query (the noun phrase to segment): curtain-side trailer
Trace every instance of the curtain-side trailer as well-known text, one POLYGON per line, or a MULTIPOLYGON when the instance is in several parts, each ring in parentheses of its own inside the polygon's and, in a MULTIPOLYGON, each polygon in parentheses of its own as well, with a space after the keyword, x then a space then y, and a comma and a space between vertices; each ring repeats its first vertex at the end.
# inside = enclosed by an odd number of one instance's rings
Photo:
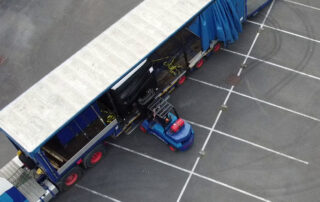
MULTIPOLYGON (((245 21, 248 16, 254 15, 272 0, 265 1, 239 0, 146 0, 97 37, 33 86, 1 111, 0 116, 0 127, 18 151, 18 155, 6 165, 0 169, 0 201, 48 201, 60 191, 67 190, 78 181, 86 169, 95 166, 105 154, 104 140, 110 136, 116 137, 123 133, 130 133, 144 120, 141 126, 149 132, 156 133, 156 128, 147 128, 157 116, 166 124, 170 124, 170 133, 179 131, 183 127, 187 127, 183 121, 168 110, 174 109, 166 101, 166 97, 178 86, 184 83, 186 74, 200 67, 203 63, 202 58, 219 49, 222 44, 233 43, 241 29, 241 23, 245 21)), ((185 133, 191 134, 192 128, 185 133)), ((191 143, 191 139, 185 141, 191 143)))

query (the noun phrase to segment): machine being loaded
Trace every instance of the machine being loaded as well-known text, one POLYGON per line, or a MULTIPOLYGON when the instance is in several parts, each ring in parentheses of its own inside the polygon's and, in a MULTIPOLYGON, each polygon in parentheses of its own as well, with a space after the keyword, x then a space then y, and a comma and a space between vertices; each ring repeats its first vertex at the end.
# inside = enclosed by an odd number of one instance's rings
POLYGON ((168 145, 171 151, 177 151, 175 150, 184 151, 188 149, 188 148, 192 146, 194 139, 194 132, 190 124, 186 122, 186 121, 179 117, 176 111, 172 105, 162 98, 158 97, 151 102, 148 106, 149 113, 148 118, 144 120, 140 126, 140 129, 142 132, 154 135, 168 145))

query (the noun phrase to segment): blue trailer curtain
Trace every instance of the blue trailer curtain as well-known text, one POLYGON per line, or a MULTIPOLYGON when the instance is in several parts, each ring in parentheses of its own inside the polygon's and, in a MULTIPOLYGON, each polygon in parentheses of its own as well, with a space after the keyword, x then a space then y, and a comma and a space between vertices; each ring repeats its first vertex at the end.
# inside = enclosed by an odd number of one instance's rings
POLYGON ((210 47, 210 42, 214 40, 222 41, 226 44, 231 43, 238 39, 238 34, 242 31, 242 27, 241 20, 245 18, 245 0, 217 0, 202 12, 189 27, 192 32, 201 38, 202 46, 202 50, 206 50, 210 47))

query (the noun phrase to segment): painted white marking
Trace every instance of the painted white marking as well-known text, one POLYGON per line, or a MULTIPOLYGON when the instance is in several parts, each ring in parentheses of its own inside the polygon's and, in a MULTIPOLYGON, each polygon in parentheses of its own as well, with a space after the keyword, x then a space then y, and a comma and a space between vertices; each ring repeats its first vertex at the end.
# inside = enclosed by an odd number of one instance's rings
POLYGON ((136 151, 120 145, 109 142, 105 142, 108 144, 117 148, 130 152, 148 159, 150 159, 157 162, 168 166, 179 170, 185 172, 190 173, 192 172, 188 170, 175 165, 161 160, 148 155, 143 153, 139 152, 136 151))
POLYGON ((177 202, 180 202, 181 199, 190 180, 192 176, 193 174, 194 176, 194 172, 198 163, 200 159, 200 157, 197 157, 196 161, 186 181, 181 191, 177 200, 177 202))
POLYGON ((237 188, 224 183, 213 179, 196 173, 194 173, 194 175, 207 180, 222 186, 230 189, 252 197, 265 202, 271 202, 271 201, 259 196, 255 195, 243 190, 237 188))
MULTIPOLYGON (((221 116, 222 112, 222 110, 220 109, 218 114, 212 127, 202 147, 202 151, 204 151, 206 147, 219 120, 221 116)), ((254 41, 253 41, 247 54, 243 62, 243 64, 246 64, 247 61, 260 34, 260 32, 258 32, 255 37, 254 41)), ((192 172, 188 177, 183 187, 177 200, 177 202, 180 202, 181 197, 182 197, 189 182, 192 175, 192 172)), ((264 19, 262 25, 261 23, 260 29, 263 28, 264 25, 267 19, 274 4, 274 1, 272 1, 272 3, 268 10, 268 11, 264 19)), ((233 84, 230 89, 229 88, 228 93, 224 101, 223 105, 226 105, 228 101, 235 86, 233 84)), ((192 170, 194 171, 197 166, 200 159, 198 156, 192 170)), ((241 67, 238 72, 236 76, 240 76, 243 70, 243 67, 241 67)))
MULTIPOLYGON (((314 75, 309 74, 299 71, 295 70, 291 68, 286 67, 272 62, 264 60, 251 56, 249 56, 249 58, 254 60, 268 64, 274 67, 277 67, 283 69, 287 71, 293 72, 301 75, 304 76, 317 80, 319 80, 320 82, 320 77, 318 77, 314 75)), ((221 48, 221 50, 228 52, 245 57, 245 55, 241 53, 227 49, 221 48)))
POLYGON ((81 189, 89 192, 93 194, 101 197, 104 198, 108 199, 114 202, 122 202, 118 200, 103 194, 88 188, 80 185, 78 184, 75 185, 75 186, 81 189))
POLYGON ((221 135, 234 139, 239 141, 253 146, 259 148, 263 150, 268 151, 277 155, 293 160, 304 164, 307 165, 309 164, 309 162, 302 160, 286 154, 274 150, 258 144, 252 142, 241 138, 237 137, 234 136, 223 132, 218 130, 214 130, 214 132, 216 132, 220 134, 221 135))
MULTIPOLYGON (((171 163, 155 158, 143 153, 141 153, 131 149, 115 144, 114 143, 106 142, 108 144, 115 147, 143 157, 165 165, 179 170, 196 176, 203 179, 219 185, 235 191, 243 194, 257 199, 266 202, 271 202, 271 201, 259 196, 253 194, 238 188, 232 186, 222 182, 206 176, 191 171, 175 165, 171 163)), ((199 158, 198 156, 197 160, 199 158)))
MULTIPOLYGON (((221 116, 222 112, 222 110, 220 109, 218 114, 212 127, 203 145, 202 150, 203 152, 205 149, 207 144, 210 139, 213 132, 221 116)), ((258 31, 253 42, 252 43, 248 52, 245 59, 244 58, 243 64, 246 64, 247 61, 260 34, 258 31)), ((180 202, 181 197, 182 197, 189 182, 192 175, 192 172, 188 177, 181 191, 177 200, 177 202, 180 202)), ((263 28, 264 25, 268 17, 273 6, 275 1, 273 0, 264 19, 262 25, 261 23, 260 29, 263 28)), ((229 88, 227 96, 225 99, 223 105, 226 105, 228 101, 235 86, 233 84, 230 89, 229 88)), ((197 166, 200 159, 200 157, 198 157, 195 162, 193 167, 193 171, 195 170, 197 166)), ((243 70, 243 67, 241 67, 238 72, 236 76, 240 76, 243 70)))
POLYGON ((188 77, 188 80, 196 81, 196 82, 204 84, 209 86, 214 87, 221 90, 229 91, 229 89, 224 87, 223 87, 213 84, 200 80, 192 77, 188 77))
MULTIPOLYGON (((277 108, 303 117, 316 121, 320 122, 320 119, 306 114, 302 113, 299 112, 282 106, 274 104, 270 102, 257 98, 251 96, 235 91, 231 92, 240 96, 245 97, 252 100, 277 108)), ((228 89, 222 87, 206 82, 190 77, 189 76, 189 80, 192 80, 209 86, 217 88, 223 90, 228 91, 228 89)))
MULTIPOLYGON (((264 25, 264 27, 268 27, 267 28, 275 30, 281 32, 294 36, 304 39, 312 41, 318 43, 320 43, 320 40, 318 40, 305 36, 291 32, 281 29, 273 27, 268 25, 264 25)), ((257 22, 249 20, 245 21, 247 22, 258 25, 260 26, 261 24, 257 22)))
MULTIPOLYGON (((238 137, 231 135, 221 131, 215 129, 214 132, 218 133, 219 134, 233 139, 250 145, 261 149, 275 154, 292 160, 308 165, 309 165, 309 162, 305 161, 300 159, 286 154, 266 147, 255 143, 238 137)), ((210 130, 210 128, 201 124, 193 122, 194 121, 190 121, 186 119, 185 120, 191 124, 205 129, 210 130)))
POLYGON ((304 4, 290 0, 282 0, 286 2, 287 2, 301 6, 309 8, 320 11, 320 8, 319 8, 312 6, 304 4))
POLYGON ((302 116, 309 119, 313 119, 312 120, 320 122, 320 119, 317 118, 312 116, 301 113, 291 109, 274 104, 270 102, 268 102, 264 100, 253 97, 239 92, 235 92, 235 91, 232 93, 239 95, 256 101, 259 102, 269 105, 273 107, 287 111, 297 115, 302 116))
POLYGON ((261 25, 261 28, 263 28, 268 17, 269 16, 272 9, 274 5, 275 1, 276 0, 273 0, 270 6, 264 19, 261 25))

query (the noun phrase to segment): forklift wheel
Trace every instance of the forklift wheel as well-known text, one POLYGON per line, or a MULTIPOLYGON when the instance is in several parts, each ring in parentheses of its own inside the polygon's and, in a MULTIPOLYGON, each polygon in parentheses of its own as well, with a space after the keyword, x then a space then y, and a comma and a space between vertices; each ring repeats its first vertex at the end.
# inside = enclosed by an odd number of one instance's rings
POLYGON ((169 145, 169 149, 173 152, 176 152, 178 150, 175 148, 171 145, 169 145))
POLYGON ((147 133, 147 130, 143 127, 145 126, 140 125, 139 129, 144 133, 147 133))
POLYGON ((83 161, 84 167, 87 168, 91 168, 98 164, 102 159, 105 155, 105 146, 101 144, 99 145, 86 155, 83 161))
POLYGON ((57 184, 58 187, 61 192, 69 190, 73 185, 77 183, 79 179, 83 176, 83 170, 79 167, 78 166, 73 168, 62 177, 57 184))

